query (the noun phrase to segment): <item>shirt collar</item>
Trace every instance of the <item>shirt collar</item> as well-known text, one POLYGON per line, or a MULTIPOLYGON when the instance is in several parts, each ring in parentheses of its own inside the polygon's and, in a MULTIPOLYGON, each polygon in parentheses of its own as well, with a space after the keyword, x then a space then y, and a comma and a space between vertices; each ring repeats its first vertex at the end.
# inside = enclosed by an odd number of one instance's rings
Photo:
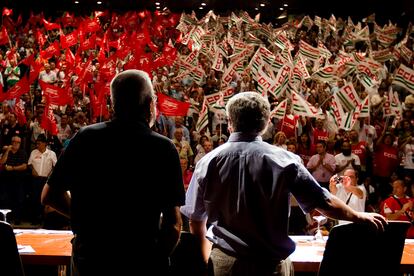
POLYGON ((256 133, 249 133, 237 132, 233 132, 235 133, 231 133, 229 138, 228 141, 231 142, 247 142, 258 141, 262 141, 262 137, 256 133))

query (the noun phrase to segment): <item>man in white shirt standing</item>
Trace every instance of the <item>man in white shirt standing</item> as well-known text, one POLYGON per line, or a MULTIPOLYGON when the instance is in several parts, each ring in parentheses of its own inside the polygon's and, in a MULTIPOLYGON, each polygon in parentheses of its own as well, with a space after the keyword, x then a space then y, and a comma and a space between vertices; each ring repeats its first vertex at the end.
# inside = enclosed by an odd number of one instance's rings
POLYGON ((31 153, 28 161, 28 165, 30 166, 32 174, 32 186, 30 192, 30 207, 31 213, 30 218, 33 224, 37 224, 41 222, 41 218, 43 213, 43 207, 40 202, 40 197, 43 187, 46 182, 47 178, 51 172, 57 161, 57 157, 54 151, 47 148, 47 140, 45 134, 39 134, 36 140, 36 147, 31 153))
MULTIPOLYGON (((367 193, 364 185, 358 185, 358 172, 353 169, 346 169, 342 177, 338 177, 337 175, 332 176, 330 180, 329 189, 332 194, 336 196, 343 201, 347 205, 356 211, 363 212, 365 211, 365 207, 366 197, 367 193)), ((347 221, 339 220, 338 223, 341 224, 350 223, 347 221)))

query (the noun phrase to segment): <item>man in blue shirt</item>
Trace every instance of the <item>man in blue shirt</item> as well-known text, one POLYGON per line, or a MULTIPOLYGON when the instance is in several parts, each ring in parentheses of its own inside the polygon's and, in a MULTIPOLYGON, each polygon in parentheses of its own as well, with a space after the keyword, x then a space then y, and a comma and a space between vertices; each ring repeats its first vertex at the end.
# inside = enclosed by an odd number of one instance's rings
POLYGON ((354 211, 322 187, 318 183, 301 163, 298 156, 282 149, 263 142, 260 135, 266 130, 270 114, 270 104, 257 92, 244 92, 231 97, 226 108, 229 120, 229 129, 231 133, 228 142, 203 157, 197 165, 186 196, 186 204, 181 208, 181 212, 190 219, 190 226, 192 233, 199 237, 205 263, 209 262, 209 269, 215 276, 234 275, 290 275, 293 271, 291 263, 287 258, 295 249, 295 245, 288 235, 288 223, 290 194, 294 195, 302 209, 307 212, 316 209, 328 217, 370 224, 379 229, 383 229, 386 220, 378 214, 371 214, 354 211), (211 226, 207 232, 207 224, 211 226))

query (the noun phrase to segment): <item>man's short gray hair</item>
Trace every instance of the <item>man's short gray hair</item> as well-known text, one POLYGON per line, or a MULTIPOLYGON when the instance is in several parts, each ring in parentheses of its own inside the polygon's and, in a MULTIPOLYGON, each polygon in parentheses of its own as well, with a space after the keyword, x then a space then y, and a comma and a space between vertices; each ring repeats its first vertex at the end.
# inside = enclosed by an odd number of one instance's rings
POLYGON ((113 105, 115 117, 119 118, 140 117, 146 119, 148 119, 150 115, 150 105, 154 92, 151 80, 146 72, 139 70, 127 70, 115 76, 110 85, 112 103, 113 105))
POLYGON ((270 113, 270 105, 267 99, 266 99, 256 92, 244 92, 237 94, 230 99, 226 106, 227 115, 231 121, 234 132, 256 133, 260 133, 264 131, 267 125, 269 119, 270 113))

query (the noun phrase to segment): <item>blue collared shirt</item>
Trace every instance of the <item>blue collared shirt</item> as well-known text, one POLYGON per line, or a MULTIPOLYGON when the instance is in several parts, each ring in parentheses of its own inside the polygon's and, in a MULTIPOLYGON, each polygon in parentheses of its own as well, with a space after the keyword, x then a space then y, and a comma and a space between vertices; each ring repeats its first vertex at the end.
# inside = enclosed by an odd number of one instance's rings
POLYGON ((260 136, 240 133, 231 133, 228 142, 209 153, 198 162, 186 195, 186 204, 181 208, 181 212, 186 216, 195 221, 205 221, 212 225, 212 241, 218 246, 239 256, 251 256, 277 260, 285 259, 295 250, 294 242, 288 237, 288 224, 290 192, 294 195, 302 209, 307 212, 317 207, 326 207, 330 194, 327 190, 321 187, 301 163, 300 158, 292 153, 264 142, 260 136))

